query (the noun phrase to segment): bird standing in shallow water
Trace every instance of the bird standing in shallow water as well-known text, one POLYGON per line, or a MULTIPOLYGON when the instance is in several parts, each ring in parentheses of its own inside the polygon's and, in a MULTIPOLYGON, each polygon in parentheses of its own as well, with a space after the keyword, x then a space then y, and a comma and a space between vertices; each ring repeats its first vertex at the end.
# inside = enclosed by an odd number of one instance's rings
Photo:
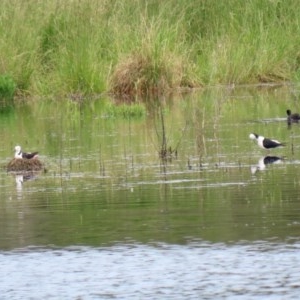
POLYGON ((38 152, 28 153, 22 152, 21 147, 19 146, 15 146, 15 153, 14 158, 19 159, 33 159, 38 157, 38 152))
POLYGON ((300 114, 296 113, 292 113, 290 109, 289 109, 286 111, 287 115, 287 121, 290 123, 295 122, 299 122, 300 120, 300 114))
POLYGON ((267 150, 281 146, 285 146, 285 144, 273 139, 266 138, 262 136, 255 134, 256 133, 251 133, 249 136, 250 139, 258 141, 257 142, 258 146, 264 149, 268 149, 267 150))

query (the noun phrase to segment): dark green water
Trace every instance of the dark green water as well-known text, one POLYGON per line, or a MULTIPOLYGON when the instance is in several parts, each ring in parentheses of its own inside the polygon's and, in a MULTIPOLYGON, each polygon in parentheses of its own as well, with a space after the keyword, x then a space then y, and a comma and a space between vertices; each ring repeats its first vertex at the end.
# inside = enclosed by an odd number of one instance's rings
MULTIPOLYGON (((238 249, 229 247, 242 244, 250 248, 259 242, 264 252, 274 242, 284 251, 291 244, 298 245, 300 238, 300 151, 300 124, 286 125, 286 108, 300 111, 300 106, 295 99, 298 92, 295 87, 271 88, 240 88, 235 90, 216 88, 180 98, 166 100, 162 110, 156 105, 148 108, 146 116, 138 118, 114 117, 108 114, 105 106, 106 100, 99 100, 84 104, 61 102, 48 102, 20 105, 0 116, 2 146, 0 152, 2 166, 12 158, 14 145, 19 144, 27 151, 38 150, 47 171, 38 173, 29 180, 2 170, 0 174, 0 249, 6 253, 12 253, 20 248, 36 253, 30 246, 46 248, 49 256, 53 253, 51 248, 89 247, 86 253, 88 258, 96 248, 115 249, 116 245, 153 245, 160 244, 184 247, 180 255, 187 256, 192 247, 204 247, 213 257, 221 242, 229 257, 238 249), (288 143, 286 147, 269 152, 260 149, 248 136, 253 132, 288 143), (167 146, 177 150, 177 156, 167 160, 161 159, 158 153, 163 144, 163 125, 167 146), (277 163, 262 165, 261 160, 267 156, 276 156, 284 159, 277 163)), ((124 267, 130 271, 132 264, 128 261, 124 267)), ((128 298, 146 296, 132 293, 128 298)), ((232 261, 228 267, 233 269, 236 262, 232 261)), ((242 255, 251 266, 251 256, 247 258, 242 255)), ((282 268, 289 266, 289 257, 282 268)), ((138 255, 148 251, 143 247, 138 255)), ((288 296, 287 289, 280 295, 288 296)), ((228 296, 236 294, 227 290, 228 296)), ((123 298, 121 290, 117 297, 123 298)), ((168 253, 172 257, 174 249, 168 253)), ((271 262, 267 270, 272 268, 271 262)), ((279 279, 275 278, 271 285, 279 279)), ((181 293, 185 297, 189 294, 181 293)))

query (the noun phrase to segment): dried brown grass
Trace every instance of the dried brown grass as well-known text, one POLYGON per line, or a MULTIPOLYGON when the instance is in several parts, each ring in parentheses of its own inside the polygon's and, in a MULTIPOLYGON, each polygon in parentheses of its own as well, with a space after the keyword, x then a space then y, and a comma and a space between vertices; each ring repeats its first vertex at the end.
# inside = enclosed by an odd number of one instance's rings
POLYGON ((169 57, 166 59, 155 59, 150 57, 152 56, 139 53, 133 53, 117 65, 110 81, 110 90, 112 94, 119 96, 146 96, 159 95, 168 93, 173 89, 183 87, 193 87, 194 85, 191 81, 186 78, 182 61, 178 59, 172 59, 169 57))
POLYGON ((42 170, 43 166, 43 165, 40 160, 36 159, 19 159, 13 158, 8 164, 6 168, 8 172, 13 171, 37 171, 42 170))

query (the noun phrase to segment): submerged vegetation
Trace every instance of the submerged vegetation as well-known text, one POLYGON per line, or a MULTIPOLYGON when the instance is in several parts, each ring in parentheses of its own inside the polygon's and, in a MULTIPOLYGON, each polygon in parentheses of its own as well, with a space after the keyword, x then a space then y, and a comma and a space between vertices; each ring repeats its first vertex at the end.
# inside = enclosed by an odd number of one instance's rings
POLYGON ((222 1, 176 1, 112 0, 90 1, 86 0, 62 1, 34 1, 2 0, 0 4, 0 75, 9 74, 16 85, 18 94, 23 93, 34 95, 53 95, 60 96, 82 94, 86 95, 110 92, 119 95, 142 95, 154 93, 158 94, 179 88, 187 88, 215 84, 230 84, 295 81, 300 79, 300 51, 299 47, 300 31, 300 7, 295 0, 282 1, 278 0, 222 1))
POLYGON ((145 117, 146 113, 146 111, 145 107, 140 104, 136 103, 134 103, 130 105, 123 104, 115 105, 111 103, 104 105, 103 112, 103 116, 110 119, 114 118, 133 119, 139 119, 145 117))

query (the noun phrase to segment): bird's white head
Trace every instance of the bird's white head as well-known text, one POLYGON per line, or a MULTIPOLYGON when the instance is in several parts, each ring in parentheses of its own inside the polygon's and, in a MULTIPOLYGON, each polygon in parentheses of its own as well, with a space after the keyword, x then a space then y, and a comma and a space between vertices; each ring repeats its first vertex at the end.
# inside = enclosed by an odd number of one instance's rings
POLYGON ((259 137, 255 134, 253 133, 252 132, 249 136, 250 139, 255 140, 259 137))
POLYGON ((21 148, 18 144, 16 147, 15 145, 15 158, 22 158, 21 148))
POLYGON ((20 152, 21 150, 21 146, 17 145, 17 147, 16 145, 14 149, 15 151, 16 152, 20 152))

